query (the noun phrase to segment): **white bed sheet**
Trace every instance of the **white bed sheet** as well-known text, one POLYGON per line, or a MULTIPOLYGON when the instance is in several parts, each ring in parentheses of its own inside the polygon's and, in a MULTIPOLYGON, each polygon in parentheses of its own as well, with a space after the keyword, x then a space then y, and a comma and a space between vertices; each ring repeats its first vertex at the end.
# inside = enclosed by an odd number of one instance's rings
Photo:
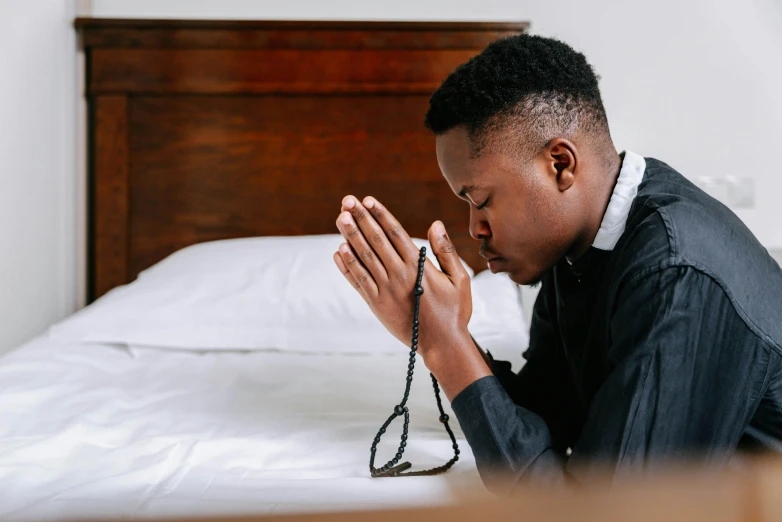
MULTIPOLYGON (((43 519, 253 514, 383 508, 445 503, 469 496, 488 497, 478 475, 473 458, 450 408, 446 406, 461 448, 460 460, 448 473, 439 476, 372 479, 368 476, 369 445, 380 425, 402 397, 408 355, 321 355, 272 352, 192 352, 99 345, 70 345, 41 337, 0 358, 0 518, 43 519)), ((440 423, 428 373, 419 358, 410 400, 411 432, 404 458, 418 469, 440 465, 452 456, 451 444, 440 423)), ((379 446, 379 464, 396 453, 402 419, 392 426, 379 446)))

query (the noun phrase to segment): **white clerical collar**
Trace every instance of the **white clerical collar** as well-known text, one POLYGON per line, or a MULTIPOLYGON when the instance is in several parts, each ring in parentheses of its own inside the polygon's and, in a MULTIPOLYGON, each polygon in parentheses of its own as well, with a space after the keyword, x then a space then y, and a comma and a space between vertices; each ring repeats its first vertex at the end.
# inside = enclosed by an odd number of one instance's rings
MULTIPOLYGON (((645 158, 628 150, 624 152, 624 157, 618 178, 598 232, 592 244, 593 247, 600 250, 611 251, 615 246, 624 232, 629 213, 645 171, 645 158)), ((569 264, 572 264, 571 260, 566 258, 569 264)))
POLYGON ((613 249, 623 234, 632 204, 638 192, 638 187, 643 179, 645 168, 645 158, 628 150, 624 152, 624 157, 618 178, 599 230, 592 244, 594 248, 609 251, 613 249))

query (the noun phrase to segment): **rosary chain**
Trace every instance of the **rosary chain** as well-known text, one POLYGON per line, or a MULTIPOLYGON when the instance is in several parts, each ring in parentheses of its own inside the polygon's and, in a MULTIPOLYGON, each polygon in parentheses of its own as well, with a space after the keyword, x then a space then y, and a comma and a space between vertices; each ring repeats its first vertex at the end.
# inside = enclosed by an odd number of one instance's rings
POLYGON ((419 258, 417 281, 413 291, 414 299, 414 306, 412 326, 412 340, 405 389, 402 400, 394 409, 392 413, 380 428, 371 446, 369 469, 372 477, 427 476, 440 474, 451 468, 459 459, 460 452, 454 435, 448 423, 450 417, 444 412, 439 392, 439 385, 434 375, 430 373, 437 405, 440 415, 439 420, 444 426, 451 440, 454 451, 454 457, 441 466, 422 471, 403 472, 412 466, 407 462, 397 465, 404 453, 408 438, 409 418, 409 410, 406 405, 412 383, 418 345, 419 315, 420 298, 423 293, 422 281, 426 257, 426 247, 421 247, 419 258), (404 417, 403 429, 398 450, 394 457, 380 468, 374 468, 377 445, 391 422, 400 416, 404 417))

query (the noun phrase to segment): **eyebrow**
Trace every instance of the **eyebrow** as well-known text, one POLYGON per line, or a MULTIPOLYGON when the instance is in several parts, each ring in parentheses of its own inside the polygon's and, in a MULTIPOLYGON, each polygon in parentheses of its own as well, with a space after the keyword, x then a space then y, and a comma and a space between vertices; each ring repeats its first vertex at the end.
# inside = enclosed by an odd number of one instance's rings
POLYGON ((462 187, 461 191, 459 192, 459 196, 461 197, 465 197, 468 193, 478 188, 475 184, 470 185, 462 187))

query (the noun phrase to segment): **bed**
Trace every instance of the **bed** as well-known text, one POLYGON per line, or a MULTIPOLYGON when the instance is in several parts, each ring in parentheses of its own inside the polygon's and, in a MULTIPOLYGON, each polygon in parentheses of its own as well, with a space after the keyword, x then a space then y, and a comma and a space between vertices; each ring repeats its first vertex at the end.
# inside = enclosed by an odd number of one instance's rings
MULTIPOLYGON (((307 336, 310 307, 295 321, 287 311, 287 334, 273 342, 247 345, 245 336, 227 342, 213 317, 249 321, 253 313, 225 313, 224 300, 265 294, 242 279, 231 293, 216 274, 182 270, 180 252, 201 252, 199 245, 245 245, 240 238, 322 238, 335 232, 334 223, 343 194, 374 195, 392 209, 412 236, 423 237, 432 220, 443 219, 465 263, 478 273, 484 267, 466 230, 467 210, 450 192, 436 165, 433 139, 421 125, 428 97, 447 73, 496 38, 524 31, 526 23, 228 22, 79 19, 76 24, 86 55, 89 116, 89 197, 88 294, 92 305, 0 359, 0 517, 20 520, 257 514, 429 505, 486 495, 458 423, 452 423, 462 450, 461 460, 445 476, 371 480, 368 473, 368 447, 380 423, 398 399, 407 360, 406 350, 341 350, 328 343, 332 335, 307 336), (133 307, 124 306, 138 288, 154 289, 133 307), (178 337, 147 326, 179 323, 178 337), (181 309, 198 305, 198 312, 180 323, 181 309)), ((418 468, 440 465, 450 457, 451 448, 440 424, 428 376, 419 365, 411 397, 411 439, 405 456, 418 468)), ((351 320, 368 328, 353 346, 386 343, 370 318, 357 311, 351 320)), ((206 263, 227 277, 251 272, 228 269, 231 259, 253 259, 247 254, 206 263)), ((278 261, 278 265, 323 280, 305 261, 278 261)), ((322 294, 332 298, 342 290, 323 284, 322 294)), ((382 440, 380 450, 393 453, 394 440, 382 440)), ((490 341, 497 324, 486 324, 483 332, 490 341)), ((330 313, 344 308, 340 302, 327 308, 330 313)))
MULTIPOLYGON (((123 517, 206 516, 365 509, 440 504, 483 493, 474 464, 460 434, 464 457, 450 472, 442 476, 389 479, 368 479, 368 447, 386 410, 398 399, 400 380, 387 377, 404 375, 407 355, 361 356, 308 355, 267 352, 243 353, 189 352, 92 344, 68 344, 40 338, 13 352, 0 361, 0 416, 3 425, 0 440, 0 518, 26 520, 123 517)), ((420 374, 413 387, 411 405, 411 440, 406 456, 418 466, 435 466, 450 458, 450 444, 442 432, 428 379, 420 374)), ((379 451, 394 454, 393 442, 383 443, 379 451)))

